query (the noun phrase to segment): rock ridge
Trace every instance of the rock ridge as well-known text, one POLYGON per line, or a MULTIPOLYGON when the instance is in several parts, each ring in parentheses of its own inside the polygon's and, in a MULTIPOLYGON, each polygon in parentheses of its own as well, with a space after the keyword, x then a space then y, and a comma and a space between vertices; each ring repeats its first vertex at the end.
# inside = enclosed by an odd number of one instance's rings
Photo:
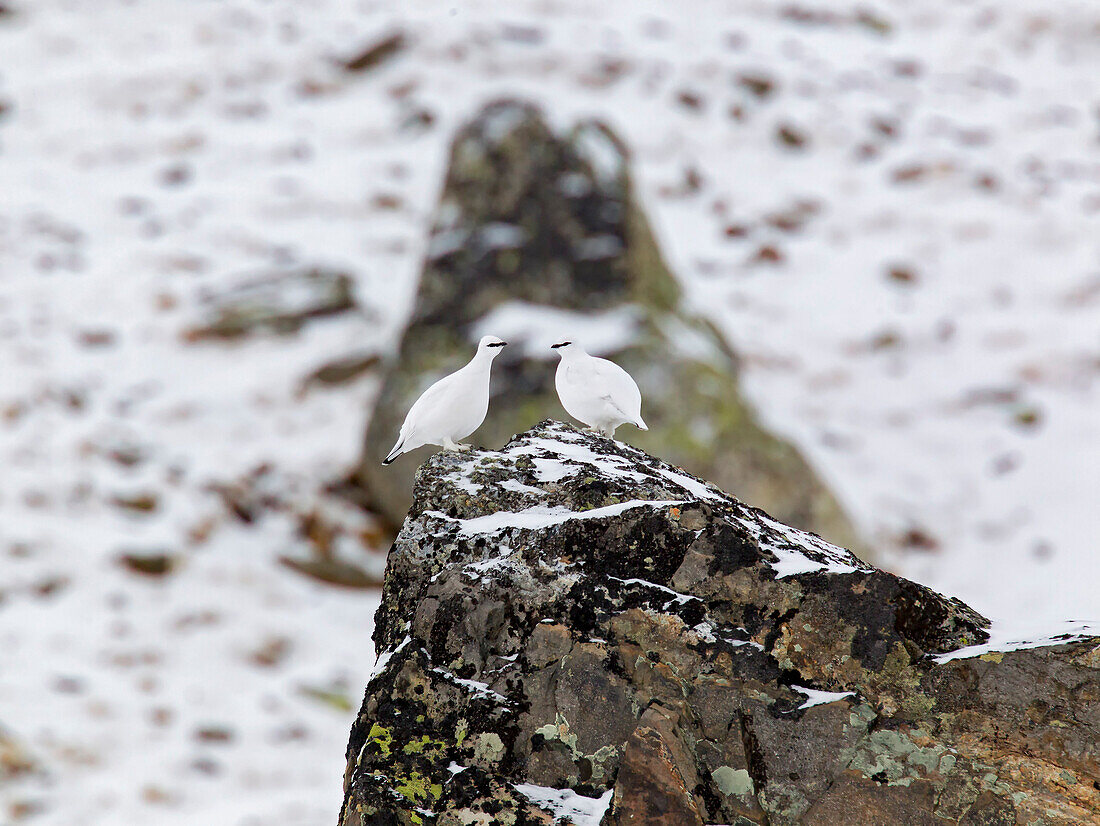
POLYGON ((500 452, 437 453, 417 472, 412 508, 391 550, 374 635, 379 658, 349 740, 340 826, 512 824, 797 824, 1087 823, 1100 804, 1100 641, 1083 629, 1030 651, 948 653, 987 642, 990 623, 963 603, 868 565, 852 553, 779 522, 699 479, 628 445, 548 420, 513 438, 500 452))

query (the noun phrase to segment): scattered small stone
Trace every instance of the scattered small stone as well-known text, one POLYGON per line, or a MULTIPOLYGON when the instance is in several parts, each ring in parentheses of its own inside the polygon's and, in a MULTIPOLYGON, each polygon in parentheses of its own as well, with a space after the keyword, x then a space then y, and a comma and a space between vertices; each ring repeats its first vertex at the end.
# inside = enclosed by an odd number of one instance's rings
POLYGON ((353 705, 345 690, 340 686, 323 687, 308 685, 300 685, 298 691, 301 695, 329 706, 341 712, 346 713, 353 710, 353 705))
POLYGON ((921 63, 915 59, 904 59, 895 61, 892 68, 896 76, 912 79, 920 77, 923 73, 923 69, 921 63))
POLYGON ((976 188, 986 192, 992 193, 1000 190, 1000 183, 995 174, 987 172, 976 176, 974 180, 974 184, 976 188))
POLYGON ((911 527, 902 534, 898 541, 899 546, 907 551, 934 552, 940 550, 940 543, 935 537, 918 527, 911 527))
POLYGON ((119 465, 128 468, 137 466, 146 460, 147 456, 140 446, 129 444, 124 444, 115 447, 108 450, 106 454, 109 459, 119 465))
POLYGON ((538 45, 544 42, 545 34, 543 30, 535 26, 504 23, 501 28, 501 39, 510 42, 532 46, 538 45))
POLYGON ((767 225, 784 232, 794 232, 802 230, 810 218, 820 212, 821 206, 817 201, 809 200, 799 200, 784 210, 766 215, 764 220, 767 225))
POLYGON ((208 757, 200 757, 193 760, 190 765, 193 770, 201 774, 212 777, 221 774, 221 764, 217 761, 208 757))
POLYGON ((256 665, 269 668, 277 666, 283 662, 291 651, 292 643, 288 638, 279 636, 267 639, 260 647, 251 653, 250 660, 256 665))
POLYGON ((902 265, 892 265, 887 268, 887 277, 896 283, 907 285, 912 285, 916 283, 918 278, 914 270, 908 266, 902 265))
POLYGON ((778 126, 776 132, 776 139, 784 146, 792 149, 801 150, 807 147, 809 139, 807 134, 799 128, 789 123, 785 123, 778 126))
POLYGON ((161 171, 160 178, 162 185, 171 187, 178 186, 189 182, 192 177, 192 168, 187 164, 179 163, 181 164, 174 164, 161 171))
POLYGON ((776 90, 776 84, 774 80, 764 74, 750 73, 745 73, 738 76, 737 83, 755 96, 761 99, 765 99, 771 96, 776 90))
POLYGON ((193 736, 201 742, 222 744, 231 742, 234 738, 234 733, 232 729, 227 726, 215 725, 210 725, 197 728, 193 736))
POLYGON ((893 28, 892 24, 873 10, 864 8, 857 10, 855 19, 857 23, 868 29, 876 34, 884 36, 890 34, 893 28))
POLYGON ((296 93, 299 97, 308 98, 318 97, 335 92, 338 88, 336 84, 321 81, 311 78, 307 78, 300 81, 296 87, 296 93))
POLYGON ((119 555, 118 560, 121 565, 133 573, 150 577, 162 577, 172 572, 179 562, 174 556, 166 553, 124 553, 119 555))
POLYGON ((374 70, 394 57, 409 44, 403 32, 397 31, 369 45, 356 55, 343 63, 344 67, 348 72, 357 73, 364 73, 374 70))
POLYGON ((1021 462, 1019 454, 1013 452, 1009 452, 996 457, 991 464, 991 471, 992 475, 999 476, 1007 474, 1017 469, 1021 462))
POLYGON ((29 406, 25 403, 20 401, 16 401, 5 405, 0 409, 0 418, 6 424, 13 425, 23 418, 25 414, 29 412, 29 406))
POLYGON ((875 144, 868 142, 859 143, 854 151, 855 159, 861 162, 873 160, 881 154, 880 148, 875 144))
POLYGON ((371 207, 378 210, 391 211, 400 210, 404 205, 404 201, 400 195, 393 193, 378 193, 371 198, 370 203, 371 207))
POLYGON ((925 164, 915 163, 896 168, 892 173, 892 179, 898 183, 913 183, 921 181, 929 174, 930 170, 925 164))
POLYGON ((1014 422, 1023 429, 1035 429, 1042 423, 1042 414, 1040 408, 1033 406, 1027 406, 1021 408, 1016 411, 1013 417, 1014 422))
POLYGON ((92 348, 103 347, 113 345, 117 339, 117 335, 115 331, 107 329, 88 329, 77 332, 77 341, 82 347, 92 348))
POLYGON ((735 239, 740 239, 746 237, 750 231, 749 225, 734 223, 736 224, 729 224, 724 228, 723 233, 726 238, 735 239))
POLYGON ((32 587, 32 593, 39 598, 46 598, 53 597, 69 585, 69 578, 63 575, 48 576, 36 582, 32 587))
POLYGON ((900 345, 902 340, 901 335, 895 330, 887 329, 879 332, 873 335, 869 343, 870 349, 874 351, 897 348, 900 345))
POLYGON ((158 786, 152 785, 146 785, 142 790, 141 797, 144 802, 151 804, 165 805, 170 803, 174 800, 174 796, 168 791, 158 786))
POLYGON ((879 117, 873 117, 870 122, 871 128, 881 136, 891 139, 897 138, 899 133, 899 128, 896 120, 891 118, 879 117))
POLYGON ((0 780, 9 780, 38 770, 38 766, 21 742, 2 728, 0 728, 0 780))
POLYGON ((1035 543, 1032 548, 1032 554, 1037 560, 1046 561, 1050 559, 1054 553, 1054 547, 1049 541, 1041 540, 1035 543))
POLYGON ((155 493, 149 492, 142 492, 132 495, 116 496, 112 498, 112 503, 117 507, 131 512, 147 514, 154 512, 158 509, 159 503, 159 498, 155 493))
POLYGON ((47 810, 47 806, 42 800, 24 799, 14 799, 7 808, 14 822, 17 821, 25 820, 43 813, 47 810))
POLYGON ((676 99, 679 104, 687 109, 696 112, 701 112, 704 108, 704 99, 699 93, 689 90, 681 90, 676 94, 676 99))
POLYGON ((79 694, 84 692, 85 688, 85 684, 83 680, 77 677, 62 675, 56 677, 53 681, 52 685, 54 690, 63 694, 79 694))
POLYGON ((400 131, 407 133, 419 133, 424 132, 431 128, 435 123, 436 117, 431 111, 423 107, 416 106, 412 108, 402 119, 399 127, 400 131))
POLYGON ((761 245, 751 259, 751 263, 780 264, 786 259, 783 254, 775 245, 761 245))

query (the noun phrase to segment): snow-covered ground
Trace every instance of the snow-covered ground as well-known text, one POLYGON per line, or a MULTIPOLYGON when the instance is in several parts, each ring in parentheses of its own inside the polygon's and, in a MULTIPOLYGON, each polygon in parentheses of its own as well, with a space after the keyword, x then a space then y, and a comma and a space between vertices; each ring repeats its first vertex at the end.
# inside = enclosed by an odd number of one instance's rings
POLYGON ((408 310, 451 134, 484 101, 503 94, 534 98, 560 126, 580 116, 604 117, 633 147, 640 190, 666 253, 692 302, 724 328, 745 358, 745 385, 766 419, 801 445, 891 567, 997 616, 1051 621, 1100 617, 1100 169, 1100 7, 1091 2, 763 2, 640 3, 633 0, 521 0, 454 4, 328 0, 11 0, 0 20, 0 736, 36 767, 0 782, 2 823, 332 823, 338 810, 344 741, 370 662, 371 595, 317 584, 277 564, 279 554, 302 552, 298 516, 316 506, 317 487, 355 459, 377 377, 302 392, 302 378, 332 358, 392 348, 408 310), (277 267, 333 266, 353 274, 361 310, 310 322, 297 335, 257 337, 230 344, 185 339, 215 295, 277 267), (248 525, 229 516, 211 484, 232 484, 263 466, 284 506, 248 525), (345 73, 339 63, 397 29, 408 35, 405 49, 373 72, 345 73), (118 555, 168 552, 179 564, 159 579, 127 571, 118 555))

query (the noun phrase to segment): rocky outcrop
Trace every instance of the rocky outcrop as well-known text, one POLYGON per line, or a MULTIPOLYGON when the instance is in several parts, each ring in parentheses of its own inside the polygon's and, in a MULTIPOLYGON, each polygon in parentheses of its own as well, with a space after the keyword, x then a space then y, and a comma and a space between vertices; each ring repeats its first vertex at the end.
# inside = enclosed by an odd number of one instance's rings
POLYGON ((633 190, 627 152, 612 132, 599 122, 583 122, 563 136, 553 134, 536 108, 513 102, 493 103, 457 134, 409 325, 388 369, 369 424, 363 459, 350 492, 398 526, 409 506, 413 474, 424 453, 407 456, 383 469, 380 463, 392 446, 406 411, 430 382, 465 363, 482 333, 494 333, 511 342, 495 363, 489 417, 473 438, 479 444, 496 446, 560 408, 552 383, 556 358, 548 346, 564 335, 581 340, 592 354, 612 357, 635 377, 641 388, 648 433, 630 432, 631 441, 769 509, 777 518, 851 547, 856 537, 838 504, 793 446, 764 429, 740 392, 736 358, 713 326, 683 310, 679 288, 663 259, 633 190))
POLYGON ((495 452, 438 453, 417 474, 412 509, 391 551, 373 640, 380 655, 350 737, 341 826, 404 824, 645 824, 649 826, 696 824, 1045 824, 1052 826, 1089 823, 1100 809, 1100 639, 1072 637, 1035 649, 992 653, 987 645, 952 659, 944 653, 986 641, 989 623, 966 605, 878 569, 811 534, 792 528, 638 449, 546 421, 495 452))

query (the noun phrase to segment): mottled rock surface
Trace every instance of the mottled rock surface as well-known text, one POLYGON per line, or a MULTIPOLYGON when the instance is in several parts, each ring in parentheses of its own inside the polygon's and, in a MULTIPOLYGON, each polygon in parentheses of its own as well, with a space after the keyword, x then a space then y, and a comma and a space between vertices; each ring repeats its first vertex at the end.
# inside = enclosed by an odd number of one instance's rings
POLYGON ((850 553, 782 523, 636 448, 546 421, 496 451, 433 455, 417 475, 413 507, 391 551, 374 637, 380 656, 350 738, 340 826, 498 824, 815 824, 1089 824, 1100 809, 1100 639, 1073 637, 1038 648, 937 661, 937 655, 986 641, 988 622, 964 604, 867 565, 850 553))
POLYGON ((624 439, 680 465, 765 508, 782 521, 811 530, 851 548, 856 534, 835 500, 794 447, 763 428, 739 389, 737 359, 715 328, 682 308, 679 286, 664 261, 632 186, 627 152, 612 132, 599 122, 582 122, 565 135, 554 135, 536 108, 511 101, 491 104, 456 136, 412 315, 372 413, 362 462, 354 481, 371 508, 399 526, 409 506, 414 473, 425 453, 417 451, 382 469, 380 463, 392 446, 407 410, 430 383, 468 361, 480 336, 490 332, 511 342, 494 364, 490 413, 472 441, 495 448, 549 414, 565 418, 552 385, 557 358, 548 347, 563 335, 580 340, 592 354, 611 357, 635 377, 642 391, 647 433, 624 427, 624 439))

